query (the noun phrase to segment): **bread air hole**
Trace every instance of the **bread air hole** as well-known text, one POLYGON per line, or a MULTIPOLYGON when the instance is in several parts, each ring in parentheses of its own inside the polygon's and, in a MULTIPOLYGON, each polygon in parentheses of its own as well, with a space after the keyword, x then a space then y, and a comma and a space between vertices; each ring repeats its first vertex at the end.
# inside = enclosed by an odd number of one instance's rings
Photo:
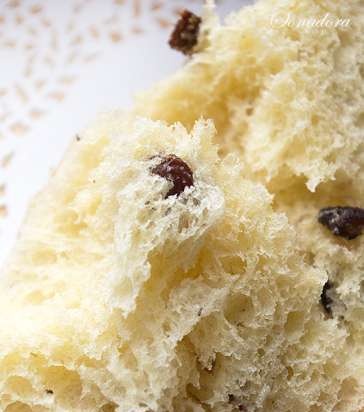
POLYGON ((304 326, 304 313, 299 311, 295 311, 288 314, 287 319, 285 326, 285 331, 289 339, 296 338, 298 338, 302 333, 304 326))
POLYGON ((82 393, 82 386, 79 374, 62 366, 51 366, 45 370, 44 377, 44 387, 53 392, 59 404, 66 408, 70 408, 70 410, 77 405, 82 393))
POLYGON ((232 297, 227 303, 224 310, 224 315, 227 320, 232 324, 236 325, 244 322, 244 320, 249 319, 253 316, 254 312, 254 307, 251 298, 248 296, 238 294, 232 297))
MULTIPOLYGON (((32 408, 28 405, 24 403, 20 402, 14 402, 6 407, 4 411, 5 412, 33 412, 32 408)), ((42 409, 45 411, 46 411, 46 409, 42 409)))
POLYGON ((31 257, 32 263, 35 265, 40 266, 47 265, 55 263, 57 259, 57 255, 56 254, 53 250, 45 248, 40 248, 35 250, 31 257))
POLYGON ((3 390, 3 393, 8 393, 15 394, 23 399, 31 395, 34 390, 34 389, 31 384, 28 380, 20 376, 12 376, 7 379, 5 386, 3 390))
POLYGON ((72 211, 73 210, 69 210, 60 214, 57 218, 57 223, 59 231, 64 234, 70 237, 78 237, 81 231, 87 227, 85 223, 79 220, 79 217, 76 212, 72 211))
POLYGON ((239 274, 243 273, 246 267, 246 263, 239 256, 235 256, 231 255, 229 256, 221 257, 219 260, 221 265, 222 265, 224 272, 230 274, 239 274))
POLYGON ((357 119, 356 122, 356 126, 361 129, 364 127, 364 112, 363 112, 359 114, 357 119))
POLYGON ((102 409, 101 407, 100 412, 113 412, 117 409, 116 408, 117 405, 112 403, 108 403, 108 404, 102 406, 102 409))

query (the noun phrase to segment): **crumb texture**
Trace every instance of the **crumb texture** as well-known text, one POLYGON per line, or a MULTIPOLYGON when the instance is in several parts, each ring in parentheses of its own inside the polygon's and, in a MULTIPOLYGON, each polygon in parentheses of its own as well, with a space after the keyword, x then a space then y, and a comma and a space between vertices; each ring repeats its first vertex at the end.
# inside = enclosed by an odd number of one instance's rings
POLYGON ((321 223, 320 210, 364 207, 363 107, 363 3, 358 1, 300 0, 284 1, 264 0, 232 15, 221 26, 208 7, 201 28, 203 38, 198 51, 178 73, 139 98, 132 113, 113 112, 100 117, 71 147, 48 186, 33 200, 16 246, 4 269, 0 286, 0 409, 6 412, 174 412, 364 412, 364 235, 337 236, 321 223), (347 30, 332 27, 319 30, 272 26, 272 15, 277 12, 303 18, 309 16, 351 18, 347 30))
POLYGON ((221 146, 221 152, 224 156, 233 150, 241 153, 247 166, 247 173, 258 176, 274 190, 284 187, 293 179, 302 178, 312 192, 322 182, 332 180, 340 169, 351 177, 358 174, 357 164, 351 159, 360 153, 363 137, 364 106, 363 102, 364 48, 362 37, 364 22, 363 3, 356 0, 342 2, 335 0, 301 0, 285 1, 261 0, 253 7, 248 7, 228 17, 224 26, 215 23, 213 17, 208 17, 202 31, 208 33, 204 49, 194 55, 184 68, 172 77, 141 96, 138 110, 145 115, 171 122, 179 121, 190 128, 201 115, 214 120, 218 131, 217 141, 221 146), (349 19, 349 27, 325 27, 316 29, 299 25, 310 19, 321 20, 326 14, 332 22, 349 19), (290 17, 291 25, 283 25, 285 18, 290 17))

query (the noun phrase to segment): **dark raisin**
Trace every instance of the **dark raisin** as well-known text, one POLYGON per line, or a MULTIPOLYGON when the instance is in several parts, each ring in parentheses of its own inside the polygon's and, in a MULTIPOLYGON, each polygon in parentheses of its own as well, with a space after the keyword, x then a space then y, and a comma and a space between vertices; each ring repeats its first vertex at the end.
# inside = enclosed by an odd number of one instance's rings
POLYGON ((53 390, 47 389, 46 388, 46 393, 52 395, 54 393, 53 390))
POLYGON ((318 221, 323 225, 327 227, 334 235, 343 237, 349 240, 353 239, 360 235, 364 226, 364 209, 356 207, 342 207, 339 206, 335 207, 329 207, 321 209, 318 216, 318 221))
POLYGON ((181 14, 180 20, 179 18, 169 40, 169 44, 172 48, 181 52, 186 55, 191 54, 193 49, 197 45, 200 26, 202 21, 200 17, 188 10, 184 10, 181 14))
POLYGON ((246 407, 242 404, 239 402, 239 398, 238 400, 235 395, 231 394, 228 394, 228 401, 229 403, 234 405, 236 409, 237 408, 240 411, 246 412, 246 407))
POLYGON ((173 183, 173 187, 169 190, 165 197, 167 197, 175 195, 179 196, 184 190, 187 187, 193 186, 194 182, 193 173, 189 166, 181 159, 173 154, 170 154, 164 157, 161 157, 161 162, 152 169, 152 173, 160 176, 164 178, 173 183))
POLYGON ((323 288, 320 299, 322 305, 328 315, 332 316, 332 310, 331 306, 333 302, 332 298, 329 296, 328 295, 329 290, 333 287, 332 283, 329 281, 327 281, 323 287, 323 288))
POLYGON ((81 137, 77 134, 76 135, 76 139, 77 141, 81 141, 81 137))
POLYGON ((228 394, 228 402, 231 403, 235 402, 236 398, 233 394, 228 394))

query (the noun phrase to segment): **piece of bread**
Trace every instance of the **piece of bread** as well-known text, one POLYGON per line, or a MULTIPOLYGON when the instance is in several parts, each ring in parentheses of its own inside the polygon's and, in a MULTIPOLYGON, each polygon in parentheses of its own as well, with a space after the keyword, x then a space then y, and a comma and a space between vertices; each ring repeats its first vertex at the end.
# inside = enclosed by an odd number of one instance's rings
POLYGON ((246 173, 267 183, 270 189, 275 192, 297 181, 303 181, 312 192, 320 183, 333 179, 340 169, 351 178, 358 176, 358 166, 352 159, 358 152, 363 140, 364 86, 364 44, 362 38, 364 27, 364 3, 356 0, 261 0, 253 7, 247 7, 229 16, 224 26, 217 24, 208 7, 205 26, 201 29, 204 48, 194 55, 183 68, 172 77, 141 96, 136 110, 143 115, 172 123, 178 121, 190 128, 200 116, 213 119, 218 132, 216 141, 221 147, 220 154, 224 155, 233 151, 240 153, 246 165, 246 173), (314 18, 319 24, 327 14, 327 22, 350 21, 348 26, 310 28, 305 22, 314 18), (289 16, 290 25, 283 24, 289 16))
POLYGON ((363 56, 360 34, 364 29, 362 3, 319 0, 281 1, 265 0, 230 17, 226 25, 221 27, 210 14, 205 21, 198 51, 180 72, 142 97, 131 115, 115 112, 101 118, 74 142, 48 187, 33 201, 13 254, 7 263, 0 285, 0 409, 8 412, 79 411, 162 412, 166 411, 329 412, 360 412, 364 410, 364 305, 363 301, 364 237, 349 240, 334 236, 316 220, 320 209, 333 205, 364 206, 360 120, 362 89, 361 67, 363 56), (271 15, 278 12, 319 18, 325 12, 352 19, 345 33, 332 27, 317 31, 271 26, 271 15), (172 154, 182 159, 172 173, 184 173, 185 190, 170 197, 173 184, 158 168, 172 154), (152 117, 155 121, 139 118, 135 114, 152 117))
MULTIPOLYGON (((205 25, 204 47, 192 57, 183 69, 142 96, 138 101, 136 112, 173 123, 178 120, 189 128, 200 115, 213 119, 217 129, 215 140, 220 146, 219 154, 222 158, 232 153, 238 156, 244 168, 243 176, 264 184, 274 196, 273 210, 284 212, 296 231, 299 248, 305 252, 308 263, 326 273, 327 284, 323 289, 323 301, 329 302, 328 314, 338 321, 337 329, 345 333, 352 355, 352 363, 356 365, 356 378, 348 377, 341 391, 333 391, 327 404, 319 398, 311 409, 299 405, 296 410, 361 411, 364 407, 364 247, 362 237, 349 241, 331 235, 329 231, 317 223, 317 217, 322 208, 337 206, 364 207, 364 158, 363 154, 364 78, 364 3, 360 1, 317 0, 277 1, 266 0, 230 16, 225 26, 221 26, 208 19, 205 25), (358 399, 357 403, 341 398, 343 392, 358 399), (309 18, 324 26, 316 28, 309 27, 309 18), (343 22, 337 27, 323 23, 326 15, 326 21, 343 22), (329 289, 329 300, 324 296, 329 289), (288 17, 291 23, 283 24, 288 17)), ((272 410, 290 410, 287 405, 272 410)))
MULTIPOLYGON (((329 363, 334 353, 340 357, 340 373, 345 373, 347 353, 342 351, 343 333, 337 333, 335 322, 326 322, 318 302, 325 275, 305 265, 303 256, 295 247, 295 236, 284 215, 272 213, 271 204, 272 198, 262 186, 242 179, 240 162, 233 158, 220 161, 211 142, 214 132, 212 123, 199 121, 190 135, 179 125, 168 127, 162 123, 139 119, 129 125, 118 113, 107 117, 81 135, 81 141, 75 142, 47 189, 34 200, 2 284, 0 331, 1 406, 6 412, 16 410, 95 411, 104 410, 137 411, 203 410, 209 404, 216 410, 231 410, 241 404, 251 409, 262 407, 276 399, 298 402, 299 396, 289 392, 283 397, 281 384, 273 387, 269 399, 265 399, 266 387, 277 379, 284 382, 290 372, 290 357, 306 346, 298 342, 304 331, 304 321, 310 322, 310 335, 319 325, 320 340, 327 334, 333 334, 321 358, 329 363), (151 173, 159 155, 172 153, 183 159, 193 170, 195 184, 179 196, 165 197, 170 185, 167 180, 151 173)), ((337 390, 337 383, 330 379, 330 390, 337 390)))

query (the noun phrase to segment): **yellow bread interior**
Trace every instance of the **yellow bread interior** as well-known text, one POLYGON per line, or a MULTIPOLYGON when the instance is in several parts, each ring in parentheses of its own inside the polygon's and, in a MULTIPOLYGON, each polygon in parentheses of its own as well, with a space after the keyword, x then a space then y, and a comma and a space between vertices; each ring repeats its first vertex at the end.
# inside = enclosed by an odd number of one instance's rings
POLYGON ((246 7, 228 17, 224 25, 217 24, 208 7, 204 33, 203 49, 192 57, 180 71, 140 96, 136 109, 141 115, 173 123, 177 121, 190 128, 201 116, 214 120, 218 132, 216 138, 222 156, 236 151, 243 159, 247 174, 266 183, 272 191, 276 192, 301 179, 312 192, 322 182, 331 181, 340 170, 351 179, 359 174, 358 164, 352 160, 362 152, 364 108, 363 97, 364 57, 363 31, 364 23, 364 6, 361 1, 315 0, 261 0, 253 7, 246 7), (328 14, 328 21, 350 21, 349 26, 315 28, 305 27, 305 19, 314 18, 318 21, 328 14), (288 16, 293 23, 289 26, 283 24, 288 16))

